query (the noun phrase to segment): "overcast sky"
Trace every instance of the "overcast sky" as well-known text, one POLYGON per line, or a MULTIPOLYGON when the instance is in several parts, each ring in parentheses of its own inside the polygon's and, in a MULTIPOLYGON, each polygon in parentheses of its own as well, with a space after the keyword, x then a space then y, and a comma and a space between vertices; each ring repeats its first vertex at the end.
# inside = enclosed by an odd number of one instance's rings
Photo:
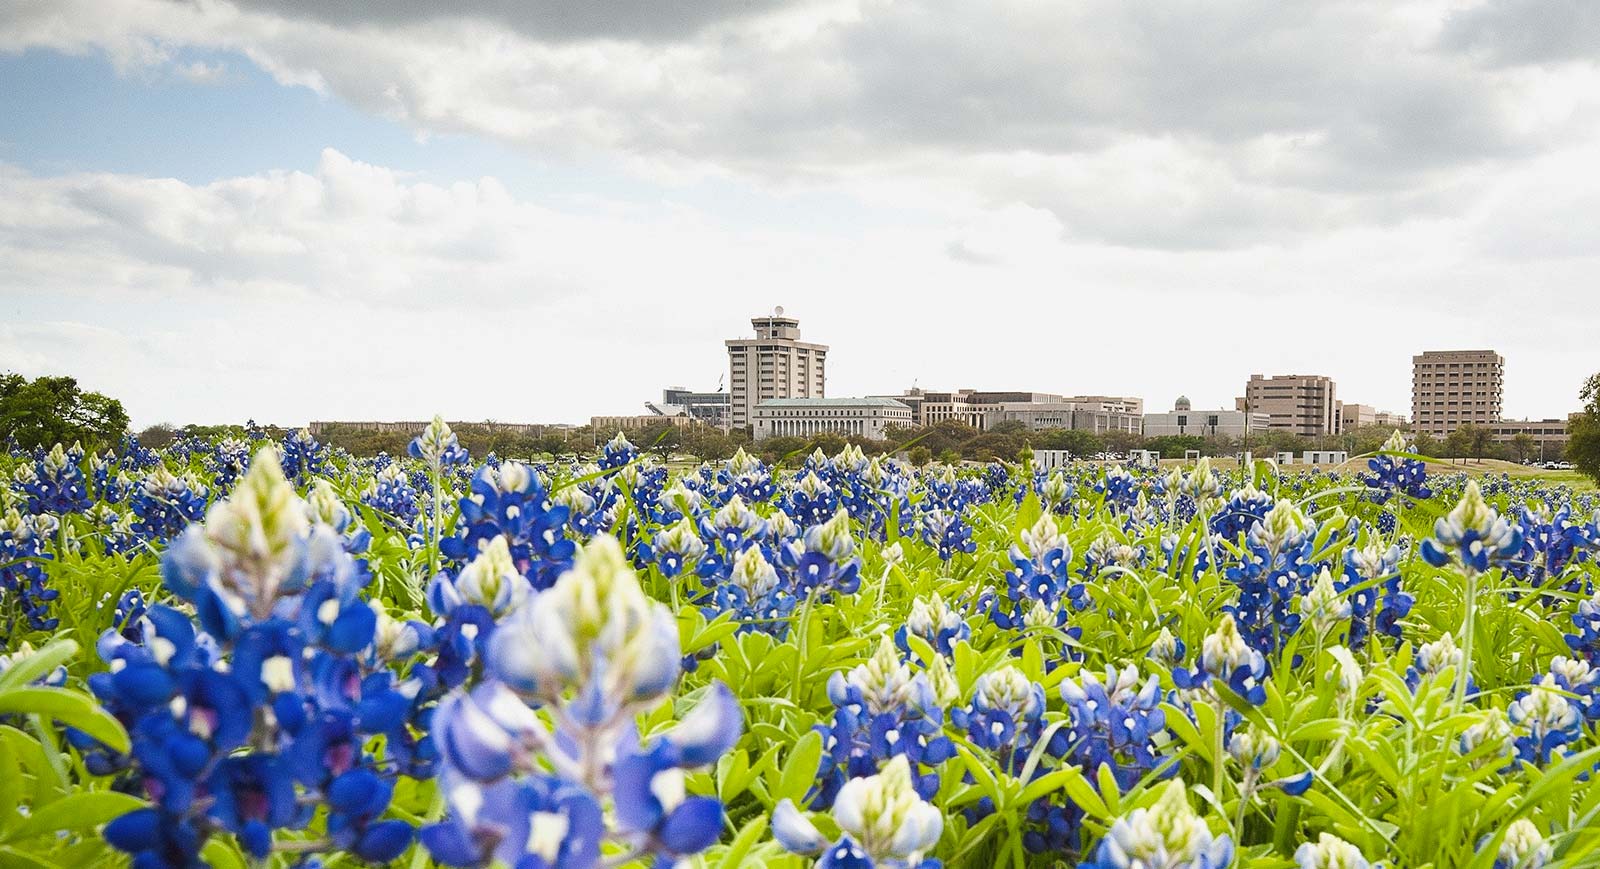
POLYGON ((1251 372, 1330 374, 1342 400, 1409 412, 1410 356, 1424 349, 1493 347, 1507 357, 1507 415, 1545 417, 1576 411, 1578 386, 1600 363, 1600 3, 1584 0, 1304 2, 908 2, 904 0, 459 0, 455 2, 331 0, 16 0, 0 4, 0 370, 67 374, 125 401, 136 423, 428 418, 582 421, 592 414, 637 412, 667 384, 714 390, 727 367, 722 340, 750 333, 749 318, 783 304, 810 340, 831 344, 829 394, 887 393, 911 385, 1138 395, 1160 410, 1183 392, 1199 407, 1230 406, 1251 372))

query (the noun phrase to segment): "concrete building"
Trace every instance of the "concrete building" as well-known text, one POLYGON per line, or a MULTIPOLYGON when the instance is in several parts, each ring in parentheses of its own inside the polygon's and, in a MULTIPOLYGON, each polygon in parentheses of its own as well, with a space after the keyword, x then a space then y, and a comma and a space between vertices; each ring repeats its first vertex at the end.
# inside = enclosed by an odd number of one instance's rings
MULTIPOLYGON (((307 427, 311 434, 319 437, 334 430, 370 432, 419 434, 430 425, 431 421, 397 421, 391 422, 369 421, 311 421, 307 427)), ((556 424, 527 424, 519 423, 448 421, 448 425, 454 430, 478 433, 510 432, 521 434, 540 435, 548 431, 561 431, 572 429, 572 425, 556 424)))
POLYGON ((982 431, 1003 421, 1021 421, 1030 429, 1075 428, 1097 432, 1112 431, 1140 432, 1144 402, 1138 398, 1110 396, 1067 396, 1026 391, 984 391, 969 389, 936 392, 914 387, 899 395, 882 397, 894 399, 910 407, 914 413, 916 426, 922 427, 952 420, 982 431))
POLYGON ((1361 427, 1378 426, 1398 428, 1408 426, 1406 415, 1378 410, 1370 405, 1347 403, 1340 402, 1340 433, 1353 432, 1361 427))
POLYGON ((1530 458, 1540 461, 1558 461, 1563 459, 1570 439, 1569 428, 1569 419, 1521 420, 1502 420, 1489 425, 1492 440, 1498 443, 1509 443, 1521 434, 1527 434, 1534 442, 1536 449, 1530 458))
POLYGON ((647 411, 663 416, 687 415, 712 426, 726 430, 730 423, 731 396, 722 391, 707 393, 690 391, 682 387, 667 387, 663 392, 662 402, 646 402, 647 411))
POLYGON ((1263 432, 1270 428, 1270 417, 1264 413, 1239 410, 1193 410, 1189 398, 1180 396, 1175 403, 1172 411, 1165 413, 1146 413, 1143 417, 1143 433, 1146 438, 1169 436, 1241 437, 1247 433, 1263 432))
POLYGON ((1268 377, 1254 373, 1247 384, 1245 395, 1236 402, 1236 410, 1266 414, 1269 419, 1269 429, 1309 437, 1314 437, 1339 433, 1340 417, 1334 381, 1329 377, 1313 375, 1284 375, 1268 377))
POLYGON ((1503 393, 1504 358, 1493 350, 1468 350, 1464 351, 1428 351, 1413 357, 1413 378, 1412 423, 1414 429, 1441 439, 1465 424, 1488 426, 1501 420, 1503 393))
POLYGON ((825 398, 827 345, 800 342, 799 320, 785 317, 783 309, 778 306, 771 315, 751 319, 756 337, 726 340, 729 359, 730 427, 742 428, 753 424, 755 407, 768 400, 798 398, 825 398))
POLYGON ((678 427, 686 427, 704 424, 698 420, 685 414, 668 415, 654 414, 642 414, 640 415, 594 416, 590 417, 590 427, 598 433, 610 433, 634 431, 665 423, 678 427))
POLYGON ((1126 412, 1104 410, 1072 402, 1008 403, 983 406, 983 429, 990 429, 1000 423, 1009 421, 1020 422, 1030 430, 1065 429, 1087 431, 1099 434, 1115 431, 1137 434, 1142 430, 1143 415, 1126 412))
POLYGON ((1143 398, 1120 396, 1086 395, 1066 396, 1061 400, 1067 403, 1078 405, 1083 409, 1092 409, 1112 413, 1122 413, 1142 416, 1144 412, 1143 398))
POLYGON ((832 432, 847 436, 853 435, 873 440, 884 440, 889 426, 909 427, 914 424, 913 410, 895 399, 868 397, 864 398, 802 398, 770 399, 759 404, 752 410, 753 440, 760 441, 771 437, 786 436, 804 437, 823 432, 832 432))

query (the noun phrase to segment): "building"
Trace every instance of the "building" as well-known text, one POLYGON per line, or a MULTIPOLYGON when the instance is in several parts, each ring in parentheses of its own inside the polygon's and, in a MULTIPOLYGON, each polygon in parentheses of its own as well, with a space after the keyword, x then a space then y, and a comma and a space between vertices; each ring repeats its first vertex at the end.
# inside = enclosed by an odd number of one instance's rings
POLYGON ((1415 430, 1441 439, 1465 424, 1488 426, 1499 421, 1502 413, 1504 358, 1492 350, 1469 350, 1465 351, 1428 351, 1413 357, 1412 425, 1415 430))
POLYGON ((1111 413, 1124 413, 1142 417, 1144 410, 1143 398, 1119 396, 1082 395, 1064 397, 1062 401, 1080 406, 1084 409, 1094 409, 1111 413))
POLYGON ((1268 415, 1270 429, 1308 437, 1336 434, 1340 431, 1340 415, 1334 381, 1329 377, 1313 375, 1285 375, 1269 377, 1254 373, 1247 384, 1245 395, 1236 402, 1236 410, 1268 415))
POLYGON ((829 432, 875 440, 886 440, 888 426, 910 427, 914 421, 913 410, 903 403, 889 398, 867 397, 863 398, 798 398, 770 399, 757 405, 753 412, 753 439, 758 441, 781 436, 807 437, 814 434, 829 432))
POLYGON ((1405 415, 1378 410, 1370 405, 1340 402, 1340 433, 1349 433, 1363 427, 1378 426, 1400 428, 1409 425, 1405 415))
MULTIPOLYGON (((432 421, 400 421, 390 422, 368 421, 313 421, 306 425, 311 434, 318 437, 333 431, 358 432, 400 433, 419 434, 430 425, 432 421)), ((537 436, 549 431, 561 431, 571 429, 571 425, 555 424, 504 423, 491 421, 474 422, 448 421, 448 425, 454 430, 462 432, 485 433, 507 432, 537 436)))
POLYGON ((1032 430, 1059 428, 1076 428, 1095 432, 1114 431, 1139 432, 1142 424, 1143 400, 1138 398, 1107 396, 1066 396, 1026 391, 982 391, 970 389, 936 392, 914 387, 897 396, 878 396, 899 401, 913 410, 916 426, 923 427, 946 421, 955 421, 979 430, 986 430, 999 422, 1019 421, 1032 430))
POLYGON ((981 406, 983 414, 983 427, 986 431, 1003 422, 1019 422, 1032 431, 1052 429, 1072 429, 1102 434, 1113 431, 1137 434, 1142 431, 1143 415, 1121 411, 1111 411, 1073 402, 1009 402, 998 404, 981 406))
POLYGON ((1165 413, 1146 413, 1143 417, 1143 435, 1148 438, 1168 436, 1240 437, 1248 433, 1267 431, 1270 427, 1270 417, 1264 413, 1239 410, 1209 410, 1193 411, 1189 398, 1180 396, 1175 403, 1172 411, 1165 413))
POLYGON ((1502 420, 1489 425, 1492 441, 1499 443, 1510 443, 1519 435, 1526 434, 1533 440, 1535 447, 1533 454, 1527 458, 1543 461, 1558 461, 1564 458, 1569 439, 1569 419, 1546 419, 1542 420, 1502 420))
POLYGON ((665 415, 653 414, 609 416, 594 416, 590 418, 590 427, 598 433, 611 433, 635 431, 666 423, 678 427, 686 427, 703 424, 698 420, 685 414, 665 415))
POLYGON ((731 396, 725 392, 692 392, 682 387, 669 387, 663 390, 663 398, 660 403, 646 402, 646 409, 661 416, 687 415, 712 426, 726 430, 730 424, 731 396))
POLYGON ((771 315, 751 319, 756 338, 729 339, 725 342, 729 357, 730 410, 729 423, 732 428, 743 428, 753 423, 755 407, 770 399, 825 398, 825 365, 828 349, 826 345, 800 342, 799 320, 785 317, 783 308, 777 307, 771 315))

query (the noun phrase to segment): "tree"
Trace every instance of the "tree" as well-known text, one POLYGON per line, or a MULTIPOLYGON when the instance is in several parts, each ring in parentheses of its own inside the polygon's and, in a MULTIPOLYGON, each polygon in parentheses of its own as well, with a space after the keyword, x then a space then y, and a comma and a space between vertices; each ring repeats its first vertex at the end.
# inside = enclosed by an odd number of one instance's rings
POLYGON ((925 446, 919 445, 914 447, 909 451, 908 458, 911 464, 917 467, 922 467, 928 464, 932 459, 932 452, 925 446))
POLYGON ((1567 447, 1567 459, 1581 472, 1600 484, 1600 372, 1589 378, 1580 392, 1580 399, 1585 402, 1585 409, 1569 423, 1569 441, 1567 447))
POLYGON ((1453 458, 1469 458, 1480 460, 1488 454, 1492 441, 1492 432, 1487 428, 1468 423, 1451 432, 1445 439, 1444 448, 1446 455, 1453 458))
POLYGON ((1510 442, 1510 448, 1519 463, 1526 462, 1530 456, 1534 454, 1538 447, 1531 435, 1526 432, 1520 432, 1514 436, 1510 442))
POLYGON ((0 375, 0 442, 13 437, 22 447, 31 449, 78 442, 88 449, 115 446, 127 432, 129 418, 121 403, 100 393, 83 391, 73 377, 40 377, 31 381, 17 374, 0 375))

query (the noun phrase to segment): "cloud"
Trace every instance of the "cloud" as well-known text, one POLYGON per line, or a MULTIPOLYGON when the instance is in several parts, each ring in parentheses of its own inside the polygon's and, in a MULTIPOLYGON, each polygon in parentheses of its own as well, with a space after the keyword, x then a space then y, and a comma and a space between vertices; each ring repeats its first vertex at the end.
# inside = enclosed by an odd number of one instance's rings
POLYGON ((1448 18, 1440 37, 1440 44, 1446 48, 1470 54, 1490 64, 1506 66, 1575 61, 1593 64, 1600 53, 1600 5, 1586 0, 1489 0, 1480 5, 1459 11, 1448 18))
MULTIPOLYGON (((604 155, 660 184, 704 177, 735 177, 773 189, 845 189, 897 179, 994 208, 1020 204, 1050 209, 1072 237, 1177 250, 1285 243, 1334 228, 1381 225, 1451 212, 1484 189, 1484 176, 1544 152, 1593 141, 1590 125, 1572 122, 1594 108, 1583 90, 1476 61, 1471 53, 1509 29, 1523 41, 1496 51, 1533 62, 1559 57, 1594 63, 1578 37, 1501 24, 1534 17, 1529 4, 1497 3, 1463 11, 1435 0, 1299 3, 1250 0, 1204 5, 1096 0, 1075 3, 819 0, 801 3, 518 3, 476 0, 442 16, 433 4, 272 1, 258 3, 66 0, 0 12, 0 50, 32 45, 104 52, 123 63, 170 63, 181 46, 243 53, 284 83, 307 86, 428 132, 494 136, 546 160, 579 161, 604 155)), ((1580 35, 1594 14, 1574 0, 1561 6, 1580 35)))

